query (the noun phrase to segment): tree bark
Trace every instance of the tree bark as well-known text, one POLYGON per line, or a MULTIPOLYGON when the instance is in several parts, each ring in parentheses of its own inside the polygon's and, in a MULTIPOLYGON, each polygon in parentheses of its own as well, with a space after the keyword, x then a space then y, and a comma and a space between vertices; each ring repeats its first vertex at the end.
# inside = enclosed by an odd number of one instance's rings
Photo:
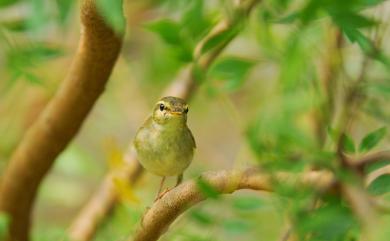
POLYGON ((84 0, 81 9, 82 30, 79 46, 75 58, 67 76, 52 99, 39 117, 29 129, 14 152, 2 179, 0 190, 0 210, 8 214, 11 220, 7 240, 18 241, 29 241, 29 231, 31 220, 31 214, 38 187, 56 158, 66 147, 79 130, 84 120, 92 108, 97 99, 103 91, 119 53, 121 46, 121 37, 112 30, 98 13, 93 0, 84 0))
MULTIPOLYGON (((247 189, 267 191, 272 191, 273 182, 288 183, 294 185, 305 185, 312 186, 320 191, 325 190, 334 183, 334 178, 332 173, 324 171, 313 171, 299 175, 287 173, 279 173, 274 176, 260 171, 254 168, 249 168, 245 170, 221 171, 203 174, 200 178, 211 186, 221 194, 228 194, 241 189, 247 189)), ((151 208, 146 211, 136 232, 134 237, 128 239, 128 241, 151 241, 158 240, 168 229, 171 223, 181 214, 188 209, 207 198, 198 187, 197 180, 190 180, 167 192, 162 198, 155 202, 151 208)))

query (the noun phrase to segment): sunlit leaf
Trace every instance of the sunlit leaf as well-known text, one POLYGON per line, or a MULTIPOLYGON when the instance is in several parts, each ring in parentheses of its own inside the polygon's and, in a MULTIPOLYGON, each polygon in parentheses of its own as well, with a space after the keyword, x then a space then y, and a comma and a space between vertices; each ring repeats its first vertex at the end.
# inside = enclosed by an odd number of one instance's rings
POLYGON ((233 202, 233 207, 239 210, 247 211, 251 211, 259 208, 263 206, 263 201, 260 199, 256 197, 237 197, 233 202))
POLYGON ((147 29, 157 34, 167 43, 173 45, 180 45, 181 40, 181 36, 180 35, 181 29, 179 24, 169 19, 161 19, 154 22, 151 22, 146 25, 147 29))
POLYGON ((217 190, 212 186, 204 180, 202 178, 198 178, 197 181, 197 186, 203 195, 204 195, 209 198, 216 199, 219 197, 220 193, 218 190, 217 190))
POLYGON ((212 66, 209 73, 213 77, 225 81, 225 88, 229 90, 234 90, 238 88, 242 85, 244 80, 250 69, 254 66, 255 62, 250 60, 236 57, 227 57, 219 60, 212 66))
POLYGON ((390 174, 385 174, 380 176, 370 183, 370 184, 367 189, 373 195, 381 195, 390 192, 390 174))
POLYGON ((387 129, 386 127, 382 127, 371 132, 364 137, 360 144, 359 149, 361 152, 368 151, 375 147, 383 138, 385 135, 387 131, 387 129))
POLYGON ((97 0, 96 2, 99 10, 104 17, 106 21, 116 32, 120 33, 124 32, 125 28, 125 19, 123 15, 123 9, 122 11, 123 4, 123 0, 97 0))

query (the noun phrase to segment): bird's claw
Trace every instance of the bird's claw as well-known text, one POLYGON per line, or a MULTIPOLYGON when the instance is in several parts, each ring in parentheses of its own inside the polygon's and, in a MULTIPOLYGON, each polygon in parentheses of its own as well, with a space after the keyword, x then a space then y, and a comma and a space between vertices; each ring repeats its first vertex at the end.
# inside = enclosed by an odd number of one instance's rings
POLYGON ((162 198, 165 194, 171 190, 173 189, 171 188, 166 188, 165 190, 158 194, 154 201, 155 202, 162 198))

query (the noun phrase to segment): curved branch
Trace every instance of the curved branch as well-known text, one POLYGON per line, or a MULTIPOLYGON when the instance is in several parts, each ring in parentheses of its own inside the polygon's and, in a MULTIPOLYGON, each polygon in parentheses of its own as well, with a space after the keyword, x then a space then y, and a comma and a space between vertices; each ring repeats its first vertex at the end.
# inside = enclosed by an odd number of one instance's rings
MULTIPOLYGON (((315 171, 303 174, 302 176, 297 176, 296 174, 280 173, 275 176, 263 173, 253 168, 250 168, 243 171, 222 171, 204 174, 200 178, 213 187, 222 194, 228 194, 241 189, 247 189, 267 191, 272 191, 272 184, 274 181, 283 183, 308 185, 312 185, 322 191, 334 183, 334 179, 332 173, 321 171, 315 171)), ((198 188, 196 180, 190 180, 167 192, 162 198, 155 202, 151 208, 147 210, 143 217, 140 225, 134 237, 128 240, 141 241, 150 241, 157 240, 169 227, 172 222, 183 212, 206 198, 198 188)))
POLYGON ((350 165, 354 166, 354 167, 360 169, 358 170, 363 170, 366 166, 379 161, 390 160, 390 151, 386 150, 388 151, 382 151, 369 154, 368 154, 364 156, 359 159, 354 160, 352 159, 349 160, 350 165))
MULTIPOLYGON (((117 201, 117 195, 114 184, 112 185, 113 173, 108 173, 102 184, 83 208, 72 224, 68 232, 69 239, 76 241, 86 241, 91 240, 98 226, 111 211, 117 201)), ((182 70, 177 77, 167 89, 163 92, 163 96, 177 96, 189 101, 197 89, 198 82, 194 74, 196 68, 195 64, 191 64, 182 70)), ((211 39, 225 31, 229 28, 236 27, 233 25, 239 23, 230 23, 224 18, 201 40, 195 48, 195 55, 198 60, 198 65, 206 72, 215 59, 232 40, 234 39, 235 35, 224 41, 219 46, 212 50, 206 55, 196 52, 204 43, 206 39, 211 39)), ((143 170, 133 154, 127 154, 126 163, 130 163, 130 168, 125 169, 120 175, 130 181, 130 184, 134 184, 138 179, 143 170)), ((245 14, 244 17, 248 16, 254 7, 261 0, 241 0, 237 8, 245 14)))
POLYGON ((36 196, 37 190, 42 180, 59 154, 76 134, 97 99, 103 91, 119 53, 121 46, 121 38, 106 24, 98 13, 93 0, 84 0, 81 7, 82 33, 77 53, 67 76, 52 99, 39 117, 29 129, 13 154, 2 179, 0 190, 0 210, 7 213, 11 219, 10 230, 8 240, 27 241, 28 237, 32 207, 36 196))

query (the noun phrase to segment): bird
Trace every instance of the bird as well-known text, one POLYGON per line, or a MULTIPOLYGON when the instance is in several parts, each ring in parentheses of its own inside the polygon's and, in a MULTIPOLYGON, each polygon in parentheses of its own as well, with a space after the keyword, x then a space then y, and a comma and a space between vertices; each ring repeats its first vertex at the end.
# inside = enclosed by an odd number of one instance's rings
POLYGON ((138 130, 135 136, 134 145, 138 161, 148 171, 162 177, 157 195, 155 201, 161 198, 170 188, 161 193, 166 177, 177 176, 176 187, 182 182, 184 172, 188 167, 192 161, 196 145, 194 137, 187 125, 187 116, 189 109, 187 103, 181 98, 171 96, 167 96, 162 98, 154 105, 152 113, 138 130))

